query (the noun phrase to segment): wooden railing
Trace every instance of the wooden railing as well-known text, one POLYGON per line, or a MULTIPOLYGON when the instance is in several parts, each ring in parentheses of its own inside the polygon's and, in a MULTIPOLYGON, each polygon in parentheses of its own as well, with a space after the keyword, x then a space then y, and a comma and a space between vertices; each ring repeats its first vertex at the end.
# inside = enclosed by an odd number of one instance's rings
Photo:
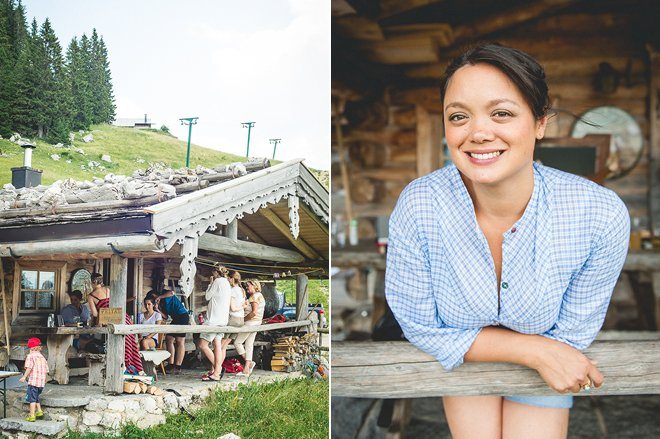
MULTIPOLYGON (((540 377, 536 371, 519 365, 504 363, 466 363, 449 372, 443 370, 438 361, 407 342, 332 342, 333 396, 368 398, 411 398, 455 395, 556 395, 540 377)), ((581 396, 592 395, 660 394, 660 332, 640 333, 604 333, 584 352, 588 357, 598 362, 598 368, 606 378, 602 387, 577 394, 581 396)))
POLYGON ((146 333, 243 333, 270 331, 280 329, 312 326, 312 322, 307 320, 239 327, 203 325, 128 325, 124 324, 108 325, 108 341, 106 351, 106 370, 105 391, 111 393, 121 393, 123 389, 123 377, 124 345, 123 335, 146 333))

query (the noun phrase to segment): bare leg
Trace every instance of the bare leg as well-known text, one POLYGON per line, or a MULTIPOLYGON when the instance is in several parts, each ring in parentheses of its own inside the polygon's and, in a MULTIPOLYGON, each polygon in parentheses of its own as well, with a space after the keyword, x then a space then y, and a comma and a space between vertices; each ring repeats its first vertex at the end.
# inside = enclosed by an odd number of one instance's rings
POLYGON ((180 367, 182 363, 185 355, 185 337, 177 337, 176 340, 176 362, 175 364, 180 367))
POLYGON ((538 407, 519 403, 507 400, 503 400, 502 415, 502 437, 505 439, 528 438, 541 439, 562 439, 567 437, 569 414, 569 409, 538 407))
POLYGON ((42 410, 41 406, 39 402, 37 402, 36 405, 36 411, 38 412, 42 412, 42 410))
POLYGON ((30 413, 29 413, 31 417, 35 415, 36 405, 36 403, 30 403, 30 413))
POLYGON ((222 342, 220 338, 216 336, 214 339, 214 371, 212 375, 209 376, 213 379, 220 379, 220 372, 222 368, 222 362, 224 361, 224 357, 222 347, 222 342))
POLYGON ((155 348, 155 341, 151 338, 145 338, 140 341, 140 346, 142 350, 150 350, 154 348, 155 348))
MULTIPOLYGON (((222 364, 226 358, 226 354, 227 348, 230 343, 233 340, 229 339, 222 339, 221 346, 221 353, 220 366, 222 369, 222 364)), ((219 373, 223 370, 221 369, 220 368, 219 373)))
POLYGON ((443 404, 445 413, 451 433, 453 439, 500 439, 502 428, 502 397, 496 396, 458 396, 454 397, 443 397, 443 404))
POLYGON ((209 342, 206 340, 200 337, 199 342, 199 347, 200 349, 207 359, 211 364, 211 371, 208 375, 215 373, 215 357, 214 353, 209 347, 209 342))
POLYGON ((166 337, 166 341, 167 349, 170 354, 169 361, 170 365, 174 365, 175 363, 175 354, 174 337, 167 335, 166 337))

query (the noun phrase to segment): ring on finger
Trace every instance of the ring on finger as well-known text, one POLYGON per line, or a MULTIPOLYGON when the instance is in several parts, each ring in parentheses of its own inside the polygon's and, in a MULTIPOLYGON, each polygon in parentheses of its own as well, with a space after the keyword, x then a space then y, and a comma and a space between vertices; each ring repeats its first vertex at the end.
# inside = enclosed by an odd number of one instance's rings
POLYGON ((581 386, 581 390, 588 391, 592 388, 593 384, 590 378, 589 380, 586 384, 582 384, 581 386))

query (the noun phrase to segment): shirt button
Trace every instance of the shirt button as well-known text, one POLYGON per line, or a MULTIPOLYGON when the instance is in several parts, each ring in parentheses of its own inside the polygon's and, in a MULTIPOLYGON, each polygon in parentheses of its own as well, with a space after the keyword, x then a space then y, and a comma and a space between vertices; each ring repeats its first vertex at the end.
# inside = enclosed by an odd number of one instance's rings
POLYGON ((518 228, 514 227, 511 229, 511 233, 514 233, 518 230, 516 229, 518 228))
POLYGON ((501 286, 503 289, 507 289, 508 287, 508 283, 506 282, 502 282, 501 286))

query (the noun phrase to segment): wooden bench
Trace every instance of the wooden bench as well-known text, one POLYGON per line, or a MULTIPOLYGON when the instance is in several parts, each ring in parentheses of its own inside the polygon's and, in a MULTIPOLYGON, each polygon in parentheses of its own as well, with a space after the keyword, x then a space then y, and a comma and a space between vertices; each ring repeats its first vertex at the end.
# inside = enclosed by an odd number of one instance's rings
POLYGON ((87 360, 88 374, 88 386, 104 386, 105 372, 106 354, 98 354, 83 352, 77 354, 79 358, 83 358, 87 360))

